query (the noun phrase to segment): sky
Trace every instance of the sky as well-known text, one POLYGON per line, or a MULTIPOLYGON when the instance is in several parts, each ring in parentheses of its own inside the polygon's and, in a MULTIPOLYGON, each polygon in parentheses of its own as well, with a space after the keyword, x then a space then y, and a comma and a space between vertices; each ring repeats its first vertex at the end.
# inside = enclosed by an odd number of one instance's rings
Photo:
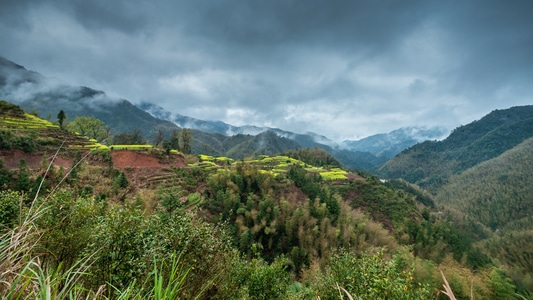
POLYGON ((325 1, 319 0, 208 0, 204 1, 190 0, 93 0, 52 1, 0 0, 0 55, 29 69, 74 85, 88 86, 134 103, 152 102, 172 112, 204 120, 220 120, 233 125, 269 126, 300 133, 311 131, 336 140, 355 139, 408 126, 439 126, 452 129, 479 119, 493 110, 533 103, 533 0, 506 1, 486 0, 455 1, 407 0, 382 0, 368 1, 346 0, 325 1))

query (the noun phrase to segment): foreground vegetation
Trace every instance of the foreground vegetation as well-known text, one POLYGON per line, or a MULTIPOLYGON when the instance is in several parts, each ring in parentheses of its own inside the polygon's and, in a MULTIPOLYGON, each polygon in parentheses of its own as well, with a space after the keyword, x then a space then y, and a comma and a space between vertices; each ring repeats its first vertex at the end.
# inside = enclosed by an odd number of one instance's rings
MULTIPOLYGON (((174 180, 159 188, 153 197, 138 195, 123 202, 114 202, 81 186, 93 169, 83 165, 78 174, 79 181, 66 185, 52 193, 29 199, 26 193, 2 191, 2 257, 2 274, 12 274, 1 278, 7 282, 2 293, 7 297, 24 290, 23 299, 48 292, 76 298, 96 297, 118 299, 153 297, 171 288, 180 298, 269 299, 307 299, 319 296, 323 299, 339 299, 339 287, 362 299, 389 297, 393 299, 437 299, 437 288, 442 285, 438 268, 444 271, 459 299, 466 299, 472 287, 478 297, 496 298, 497 293, 508 296, 514 295, 514 286, 502 270, 490 267, 481 268, 476 273, 456 262, 443 241, 433 244, 421 239, 415 247, 420 257, 413 256, 410 233, 398 229, 399 240, 374 219, 400 224, 405 216, 393 214, 395 207, 377 203, 367 195, 359 199, 375 209, 366 213, 342 200, 339 193, 331 199, 326 196, 329 192, 317 190, 326 200, 311 201, 296 189, 295 183, 309 193, 314 192, 312 181, 300 183, 297 168, 290 172, 293 179, 279 179, 253 168, 207 174, 199 168, 177 169, 174 180), (198 192, 190 191, 202 183, 202 178, 208 180, 206 189, 198 192), (289 197, 296 192, 298 201, 289 197), (338 211, 331 203, 339 203, 338 211)), ((365 188, 381 186, 382 192, 391 191, 378 183, 367 180, 351 187, 363 194, 365 188)), ((427 220, 419 224, 418 235, 427 234, 427 222, 446 230, 444 222, 427 220)))

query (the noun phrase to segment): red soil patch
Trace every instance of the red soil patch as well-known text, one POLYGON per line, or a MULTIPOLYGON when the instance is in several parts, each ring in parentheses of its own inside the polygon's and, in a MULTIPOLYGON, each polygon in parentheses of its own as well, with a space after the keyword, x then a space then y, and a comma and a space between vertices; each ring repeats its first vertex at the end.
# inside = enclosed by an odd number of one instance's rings
MULTIPOLYGON (((71 167, 74 160, 75 159, 70 158, 66 158, 59 156, 55 158, 53 164, 55 166, 60 166, 64 168, 64 169, 68 169, 71 167)), ((51 157, 47 160, 50 161, 51 157)))
POLYGON ((117 151, 111 151, 113 161, 113 165, 118 168, 123 169, 127 167, 163 167, 156 157, 146 155, 131 151, 125 150, 121 150, 117 151))
MULTIPOLYGON (((111 152, 114 167, 118 168, 122 170, 129 168, 151 169, 155 170, 165 168, 172 166, 179 167, 187 167, 187 164, 182 156, 177 155, 165 156, 161 159, 158 158, 148 153, 144 153, 137 151, 120 150, 111 152)), ((21 150, 15 149, 16 150, 2 151, 0 153, 0 157, 4 160, 5 168, 11 170, 18 169, 18 165, 21 159, 25 159, 27 166, 31 169, 39 169, 43 160, 43 155, 45 155, 47 163, 49 163, 53 157, 54 153, 25 153, 21 150)), ((64 153, 60 153, 53 161, 54 166, 58 167, 61 166, 66 169, 71 167, 73 160, 72 155, 65 155, 64 153)), ((85 154, 81 153, 83 157, 85 154)))
POLYGON ((42 154, 37 155, 33 155, 25 153, 20 150, 16 149, 17 150, 5 151, 1 152, 1 156, 5 163, 5 168, 10 170, 17 169, 17 166, 21 159, 25 160, 28 167, 32 169, 36 167, 41 163, 42 159, 42 154))
MULTIPOLYGON (((0 157, 4 160, 6 169, 11 170, 18 169, 18 165, 21 159, 25 159, 27 166, 31 169, 38 169, 42 167, 41 164, 43 160, 43 155, 46 155, 46 160, 48 164, 52 159, 54 154, 33 153, 31 154, 26 153, 18 149, 14 149, 16 150, 3 151, 0 153, 0 157)), ((61 166, 64 168, 70 168, 73 160, 72 158, 66 158, 58 156, 53 160, 53 165, 58 167, 61 166)))
POLYGON ((153 153, 141 151, 121 150, 115 150, 111 152, 114 167, 121 170, 126 174, 131 186, 137 189, 145 187, 150 184, 151 178, 159 175, 168 174, 170 166, 181 168, 188 166, 183 157, 179 155, 162 155, 161 158, 156 157, 153 153))
POLYGON ((169 157, 171 158, 165 157, 165 159, 159 159, 155 156, 137 151, 120 150, 116 150, 111 152, 114 167, 121 169, 130 168, 162 168, 171 166, 182 167, 187 167, 187 164, 183 158, 183 157, 176 155, 169 157))

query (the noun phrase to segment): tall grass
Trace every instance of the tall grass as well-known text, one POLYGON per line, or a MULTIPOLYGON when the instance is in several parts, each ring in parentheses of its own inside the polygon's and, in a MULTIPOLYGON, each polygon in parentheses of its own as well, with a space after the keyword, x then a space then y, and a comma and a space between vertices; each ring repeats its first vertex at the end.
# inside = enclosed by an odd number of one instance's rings
POLYGON ((163 261, 159 266, 154 257, 154 268, 151 275, 143 285, 141 288, 137 287, 136 281, 131 282, 129 286, 123 290, 121 290, 114 288, 117 293, 117 299, 122 300, 132 300, 151 299, 155 300, 176 299, 180 299, 180 293, 183 287, 187 275, 190 269, 184 271, 181 266, 179 256, 174 253, 172 256, 168 279, 166 278, 165 265, 163 261), (151 284, 147 281, 152 280, 151 284))
POLYGON ((36 251, 45 229, 38 228, 37 222, 49 208, 44 201, 39 204, 37 200, 45 178, 65 141, 63 141, 51 161, 39 186, 36 194, 27 211, 24 210, 24 195, 19 195, 19 219, 16 225, 0 234, 0 296, 4 299, 69 299, 96 298, 101 291, 92 293, 82 287, 81 282, 86 273, 90 257, 75 264, 67 270, 62 270, 62 264, 53 267, 41 260, 42 253, 36 251))
MULTIPOLYGON (((31 206, 25 217, 21 217, 18 224, 0 235, 0 298, 5 299, 71 299, 94 298, 101 292, 93 293, 82 287, 83 277, 87 275, 86 271, 90 257, 75 264, 67 270, 62 270, 62 263, 55 267, 43 262, 41 258, 42 254, 36 251, 44 230, 36 226, 38 220, 48 208, 44 204, 35 207, 31 206)), ((19 202, 23 204, 23 195, 19 202)))
POLYGON ((147 280, 139 287, 135 281, 131 282, 129 286, 122 290, 117 289, 111 286, 112 296, 106 295, 108 291, 107 285, 102 285, 96 290, 90 290, 84 286, 91 275, 87 272, 92 256, 83 258, 68 269, 63 270, 61 262, 57 267, 53 267, 40 258, 42 254, 37 252, 43 231, 36 226, 38 219, 48 207, 40 205, 31 211, 31 215, 27 215, 18 225, 0 235, 0 299, 108 299, 112 298, 124 300, 137 299, 179 299, 189 270, 183 268, 178 255, 173 254, 169 266, 163 262, 159 263, 154 259, 154 268, 147 280))
MULTIPOLYGON (((48 173, 63 144, 62 144, 53 157, 38 188, 37 192, 29 207, 25 207, 25 198, 24 194, 18 194, 19 199, 19 219, 12 228, 0 228, 0 299, 7 299, 140 299, 179 299, 189 270, 184 270, 178 256, 173 253, 169 267, 163 262, 158 264, 154 257, 154 268, 147 280, 140 286, 134 281, 123 290, 119 290, 108 284, 93 288, 90 284, 90 275, 88 271, 95 253, 78 259, 70 268, 64 270, 62 262, 54 265, 43 257, 41 241, 44 234, 50 228, 39 228, 39 220, 47 214, 52 204, 48 201, 55 193, 63 181, 77 165, 71 169, 46 197, 39 198, 39 192, 48 173)), ((87 154, 77 164, 87 158, 87 154)))

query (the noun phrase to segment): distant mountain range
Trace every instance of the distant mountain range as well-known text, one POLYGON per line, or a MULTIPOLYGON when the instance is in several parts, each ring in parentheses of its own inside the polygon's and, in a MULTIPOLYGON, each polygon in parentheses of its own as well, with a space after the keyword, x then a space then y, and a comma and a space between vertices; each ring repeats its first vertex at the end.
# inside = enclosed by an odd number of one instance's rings
POLYGON ((274 133, 278 136, 295 141, 302 147, 320 147, 325 149, 346 165, 354 166, 361 169, 370 170, 380 165, 405 149, 417 143, 428 140, 439 140, 445 137, 448 133, 446 129, 439 127, 428 128, 422 127, 410 127, 402 128, 386 133, 374 135, 358 140, 348 140, 338 143, 322 135, 310 132, 300 134, 276 128, 247 125, 243 126, 235 126, 219 121, 212 121, 202 120, 170 112, 161 107, 151 103, 143 102, 137 106, 157 118, 170 121, 184 128, 190 128, 206 132, 232 136, 241 134, 246 135, 257 135, 269 131, 274 133))
POLYGON ((127 100, 112 98, 104 92, 81 86, 72 86, 29 70, 0 56, 0 98, 18 104, 27 111, 37 112, 40 116, 54 121, 59 111, 63 110, 71 121, 77 116, 93 116, 105 122, 110 129, 112 135, 128 132, 138 128, 149 141, 161 129, 168 137, 170 132, 181 127, 194 129, 194 139, 193 150, 198 153, 206 151, 216 155, 224 155, 236 158, 257 154, 272 154, 298 148, 323 148, 348 167, 370 171, 376 168, 404 149, 421 141, 441 139, 447 132, 440 128, 403 128, 384 134, 379 134, 356 141, 345 141, 337 143, 324 136, 310 132, 303 134, 291 132, 276 128, 252 126, 235 126, 219 121, 209 121, 197 119, 167 111, 155 104, 145 103, 134 105, 127 100))

